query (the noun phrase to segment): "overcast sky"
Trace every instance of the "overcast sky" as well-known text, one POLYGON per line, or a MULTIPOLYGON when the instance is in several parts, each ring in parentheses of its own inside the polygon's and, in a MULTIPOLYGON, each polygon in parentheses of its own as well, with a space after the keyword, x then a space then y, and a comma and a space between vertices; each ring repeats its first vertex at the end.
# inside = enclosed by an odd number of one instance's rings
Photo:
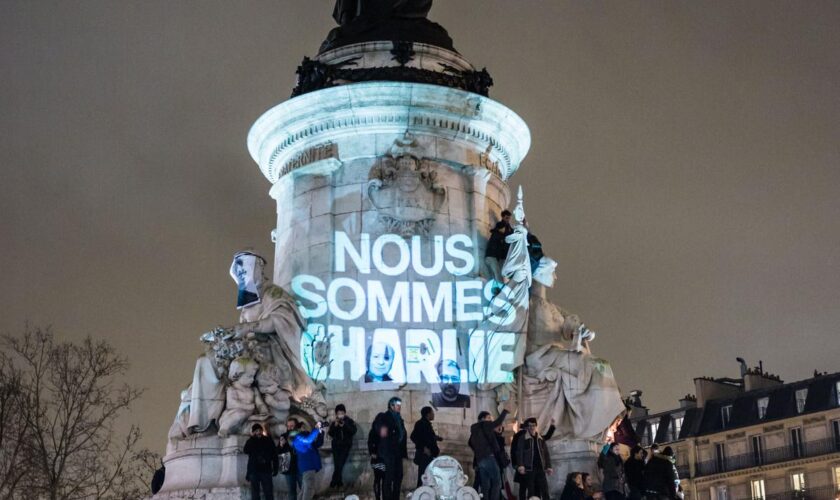
MULTIPOLYGON (((529 221, 558 265, 559 283, 551 296, 598 332, 593 351, 611 361, 623 392, 639 388, 651 409, 664 410, 693 389, 694 376, 737 376, 737 355, 791 381, 809 377, 815 370, 840 371, 840 29, 840 2, 708 1, 698 2, 437 0, 429 17, 447 28, 458 50, 478 68, 486 66, 496 82, 490 95, 519 113, 532 128, 532 148, 510 185, 524 185, 529 221)), ((21 332, 25 322, 52 326, 60 338, 77 339, 87 334, 110 341, 131 360, 130 381, 149 389, 132 416, 143 427, 145 444, 162 452, 182 387, 189 385, 202 331, 237 320, 235 285, 227 274, 233 252, 248 245, 271 257, 274 210, 267 181, 246 152, 246 133, 259 114, 288 98, 301 57, 314 54, 333 23, 329 1, 59 1, 3 0, 0 9, 0 260, 5 264, 0 286, 0 332, 21 332)))

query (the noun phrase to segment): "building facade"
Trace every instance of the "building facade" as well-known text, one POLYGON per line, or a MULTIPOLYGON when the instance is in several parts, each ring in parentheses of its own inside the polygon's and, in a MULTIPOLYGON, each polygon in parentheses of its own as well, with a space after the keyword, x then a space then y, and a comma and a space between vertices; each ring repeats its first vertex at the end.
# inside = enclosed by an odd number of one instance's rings
POLYGON ((676 464, 686 499, 712 500, 840 499, 840 373, 818 374, 808 379, 787 384, 758 368, 749 370, 744 367, 740 378, 695 378, 696 397, 688 395, 680 401, 680 407, 669 411, 650 414, 638 398, 631 400, 631 421, 643 445, 671 446, 676 451, 676 464))

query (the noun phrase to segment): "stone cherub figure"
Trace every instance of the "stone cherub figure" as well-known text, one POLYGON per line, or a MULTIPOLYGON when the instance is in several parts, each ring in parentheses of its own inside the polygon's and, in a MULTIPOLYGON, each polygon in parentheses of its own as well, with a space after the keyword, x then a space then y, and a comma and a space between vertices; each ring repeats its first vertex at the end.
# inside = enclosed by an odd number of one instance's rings
POLYGON ((261 414, 267 414, 268 410, 259 392, 254 384, 258 369, 257 362, 247 358, 237 358, 230 364, 229 375, 230 384, 226 390, 226 399, 225 408, 219 419, 219 436, 224 437, 233 434, 241 433, 243 424, 257 411, 261 414))
POLYGON ((286 430, 285 423, 288 417, 291 406, 289 395, 281 389, 282 381, 288 378, 288 374, 284 374, 280 367, 271 364, 262 367, 258 373, 256 380, 259 391, 265 404, 265 412, 268 416, 268 422, 272 434, 275 438, 279 438, 286 430))
MULTIPOLYGON (((299 357, 301 336, 305 323, 292 296, 266 279, 264 275, 265 259, 250 252, 239 252, 234 257, 230 273, 238 285, 237 308, 241 310, 239 323, 228 329, 220 328, 202 335, 201 339, 206 345, 206 353, 196 361, 192 383, 182 395, 179 411, 169 437, 174 440, 222 428, 220 418, 228 403, 226 388, 231 385, 229 368, 237 357, 247 357, 262 366, 271 366, 277 369, 271 373, 279 376, 272 381, 284 395, 275 395, 278 402, 285 396, 296 410, 316 420, 326 416, 326 406, 323 396, 301 365, 299 357)), ((269 414, 269 410, 260 413, 269 414)))

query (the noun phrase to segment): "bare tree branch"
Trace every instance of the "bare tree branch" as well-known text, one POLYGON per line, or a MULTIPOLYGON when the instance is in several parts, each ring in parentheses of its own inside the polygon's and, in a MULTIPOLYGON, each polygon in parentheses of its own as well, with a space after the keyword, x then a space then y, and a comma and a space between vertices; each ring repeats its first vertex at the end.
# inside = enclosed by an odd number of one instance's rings
POLYGON ((3 335, 0 339, 0 479, 0 498, 43 497, 53 500, 138 498, 148 492, 148 481, 152 473, 146 463, 152 452, 137 449, 140 433, 138 427, 131 427, 128 433, 115 439, 114 425, 144 391, 119 382, 128 368, 127 360, 116 352, 109 343, 88 338, 78 343, 57 342, 51 330, 27 327, 22 336, 3 335), (19 485, 26 485, 25 495, 19 485), (137 467, 145 473, 138 476, 137 467))

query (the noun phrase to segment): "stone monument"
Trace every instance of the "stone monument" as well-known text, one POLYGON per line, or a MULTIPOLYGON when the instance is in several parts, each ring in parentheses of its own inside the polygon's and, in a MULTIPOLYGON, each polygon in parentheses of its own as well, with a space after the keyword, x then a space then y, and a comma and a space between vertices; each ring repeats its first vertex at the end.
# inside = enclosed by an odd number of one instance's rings
MULTIPOLYGON (((370 498, 372 474, 365 440, 372 421, 393 395, 401 398, 404 424, 410 430, 424 405, 436 406, 436 433, 444 438, 439 457, 415 498, 476 498, 465 486, 473 457, 466 444, 470 426, 483 409, 495 414, 503 400, 515 401, 519 420, 530 416, 558 422, 557 437, 549 441, 553 460, 581 467, 623 407, 609 364, 588 352, 594 333, 544 298, 545 287, 553 285, 555 262, 534 250, 537 244, 525 221, 524 195, 520 187, 515 201, 509 254, 501 268, 504 283, 497 282, 483 265, 488 236, 512 201, 507 183, 530 148, 529 128, 512 110, 487 97, 492 79, 456 52, 446 31, 426 18, 432 0, 338 0, 333 13, 338 23, 314 58, 303 58, 291 99, 265 112, 248 134, 248 150, 271 185, 269 193, 277 202, 274 266, 271 280, 263 276, 264 259, 246 251, 236 255, 230 272, 238 287, 239 324, 200 336, 206 352, 196 362, 192 383, 185 389, 168 438, 165 486, 155 498, 247 498, 245 431, 258 421, 277 438, 285 429, 285 419, 292 415, 311 424, 333 417, 330 409, 341 402, 360 427, 344 471, 345 490, 328 493, 370 498)), ((326 496, 333 466, 327 441, 321 453, 324 470, 317 475, 317 490, 326 496)), ((406 460, 403 488, 407 493, 416 482, 416 467, 406 460)), ((277 498, 284 498, 287 483, 278 477, 274 482, 277 498)), ((551 489, 558 495, 563 483, 554 482, 551 489)))

